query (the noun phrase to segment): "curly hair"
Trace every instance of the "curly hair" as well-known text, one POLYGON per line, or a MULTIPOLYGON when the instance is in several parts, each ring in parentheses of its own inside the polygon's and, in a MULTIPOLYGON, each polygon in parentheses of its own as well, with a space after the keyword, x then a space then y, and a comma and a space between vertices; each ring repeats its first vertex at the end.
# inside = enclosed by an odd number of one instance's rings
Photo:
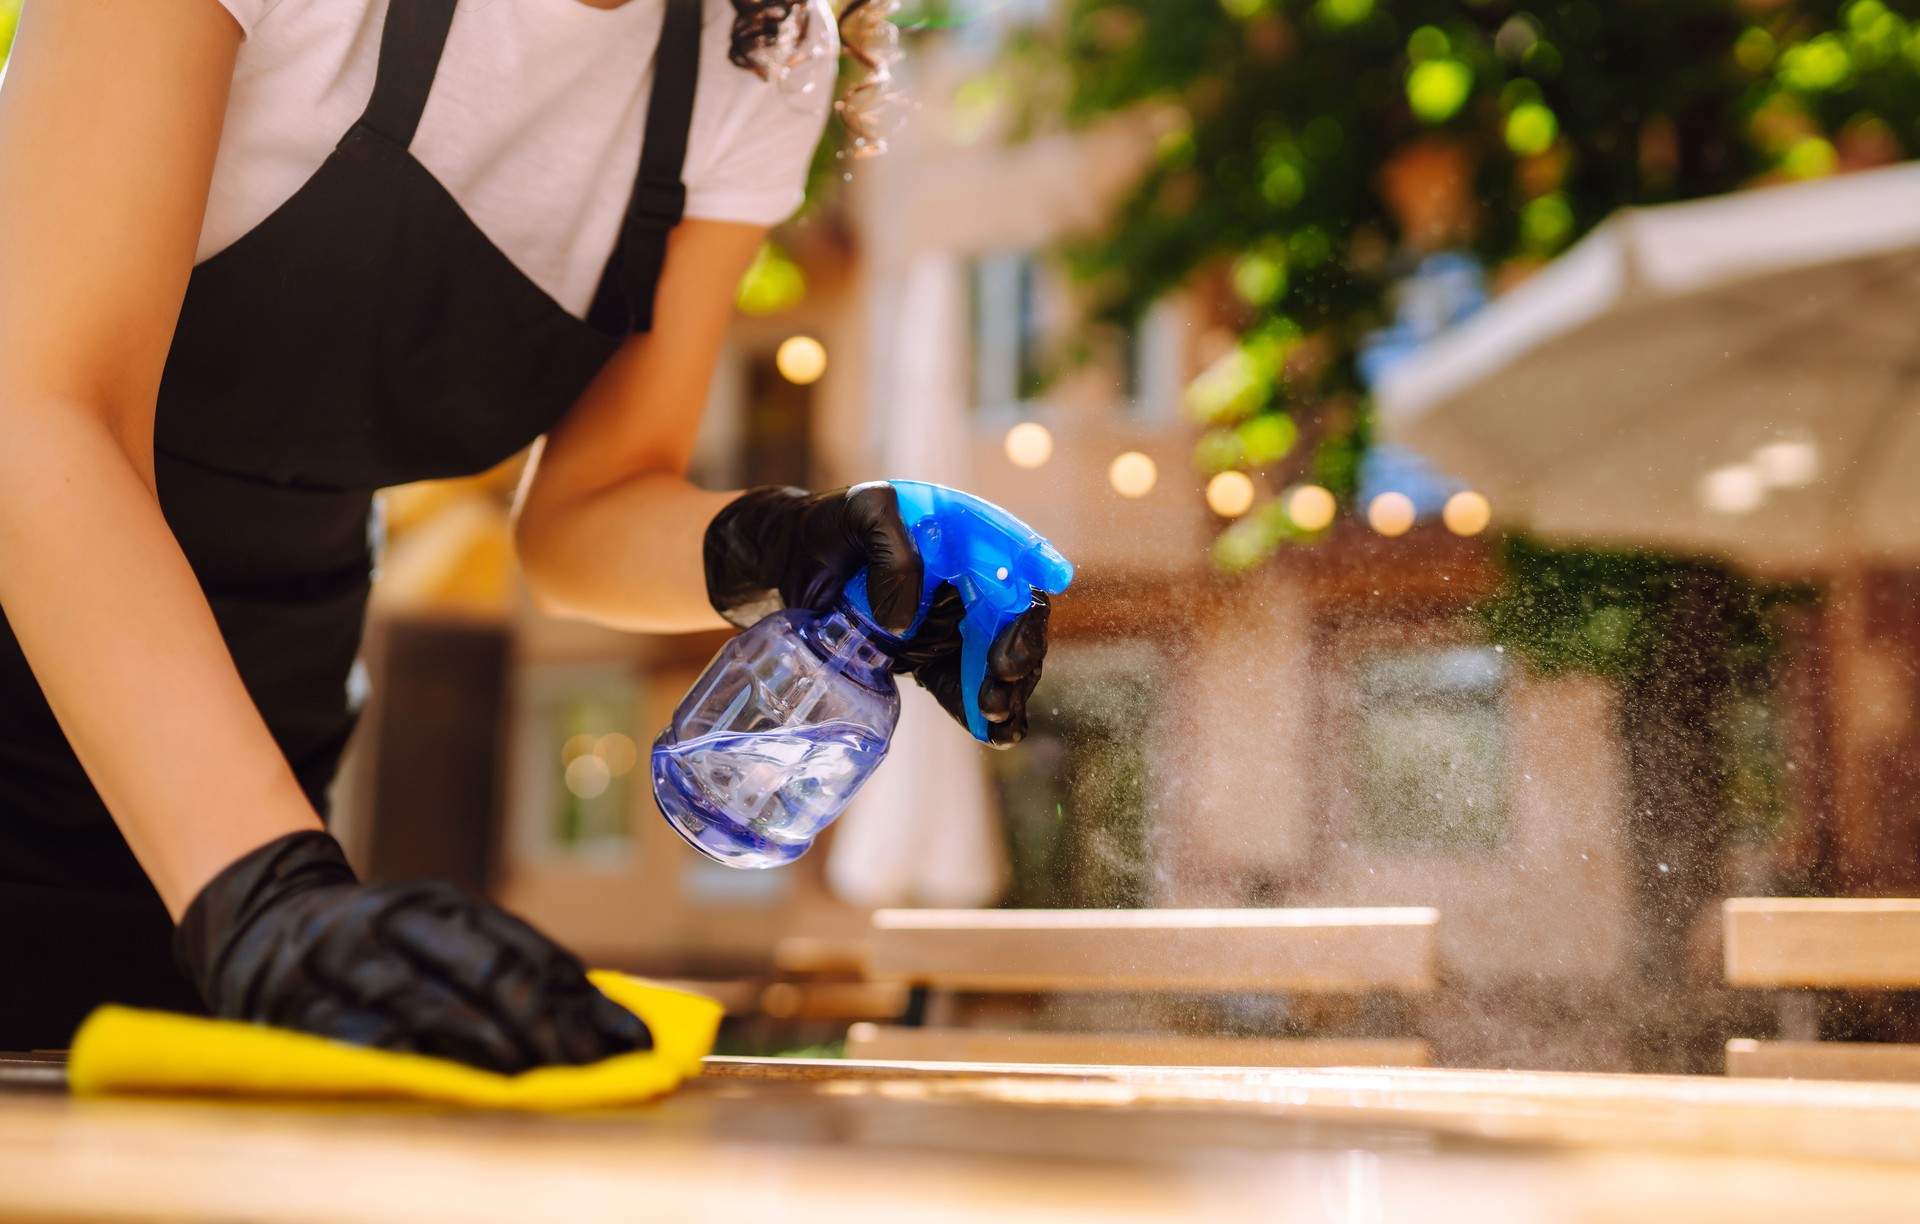
MULTIPOLYGON (((894 99, 890 67, 897 54, 888 17, 897 7, 897 0, 845 0, 837 19, 842 50, 863 71, 834 105, 847 128, 854 156, 884 152, 886 141, 880 114, 894 99)), ((812 0, 732 0, 735 13, 728 56, 735 65, 768 79, 774 72, 768 55, 783 46, 807 46, 815 16, 812 0)))
POLYGON ((731 32, 730 59, 736 66, 764 75, 764 71, 756 56, 777 42, 796 9, 801 11, 800 19, 803 23, 810 20, 808 0, 733 0, 735 18, 731 32))

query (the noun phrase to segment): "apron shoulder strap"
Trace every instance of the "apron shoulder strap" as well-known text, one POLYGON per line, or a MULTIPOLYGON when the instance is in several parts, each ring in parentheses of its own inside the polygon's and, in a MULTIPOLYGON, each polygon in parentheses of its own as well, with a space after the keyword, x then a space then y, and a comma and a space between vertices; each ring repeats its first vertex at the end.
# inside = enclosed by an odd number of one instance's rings
POLYGON ((654 74, 637 177, 619 236, 587 318, 596 329, 616 336, 650 329, 656 289, 664 264, 668 234, 683 219, 686 195, 683 172, 700 66, 702 19, 702 0, 667 0, 661 35, 655 57, 654 74))
POLYGON ((374 91, 358 124, 374 131, 401 148, 408 148, 420 122, 447 38, 458 0, 390 0, 383 28, 374 91))

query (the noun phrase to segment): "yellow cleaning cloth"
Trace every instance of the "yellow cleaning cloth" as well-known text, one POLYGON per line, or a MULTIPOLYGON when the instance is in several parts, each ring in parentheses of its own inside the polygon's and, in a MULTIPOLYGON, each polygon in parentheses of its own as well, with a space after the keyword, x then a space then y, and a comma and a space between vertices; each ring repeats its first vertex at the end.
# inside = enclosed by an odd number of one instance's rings
POLYGON ((714 1000, 605 971, 589 974, 594 986, 648 1024, 654 1049, 616 1056, 591 1065, 539 1068, 512 1076, 481 1070, 445 1059, 359 1047, 302 1033, 251 1024, 111 1006, 95 1009, 76 1034, 68 1063, 69 1088, 77 1095, 145 1093, 291 1098, 414 1100, 492 1109, 555 1111, 631 1105, 671 1092, 685 1078, 696 1075, 714 1040, 724 1009, 714 1000))

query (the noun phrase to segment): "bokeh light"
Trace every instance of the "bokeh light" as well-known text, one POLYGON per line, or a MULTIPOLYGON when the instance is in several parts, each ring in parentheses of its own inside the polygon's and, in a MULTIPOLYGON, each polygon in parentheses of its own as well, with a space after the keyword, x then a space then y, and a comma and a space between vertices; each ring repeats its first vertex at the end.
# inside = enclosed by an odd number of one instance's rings
POLYGON ((1553 145, 1558 135, 1557 119, 1549 108, 1536 102, 1529 102, 1518 106, 1510 113, 1505 125, 1504 134, 1509 149, 1518 156, 1534 156, 1544 152, 1553 145))
POLYGON ((1004 447, 1008 459, 1016 466, 1027 469, 1042 467, 1052 457, 1054 442, 1051 432, 1041 425, 1030 421, 1013 426, 1005 436, 1004 447))
POLYGON ((770 241, 763 244, 737 289, 736 302, 741 312, 757 317, 775 314, 799 305, 806 296, 806 280, 803 272, 777 244, 770 241))
POLYGON ((1455 493, 1445 503, 1442 516, 1444 524, 1453 534, 1465 537, 1477 535, 1486 529, 1491 520, 1491 508, 1488 499, 1480 493, 1468 490, 1455 493))
POLYGON ((1766 484, 1772 487, 1787 489, 1803 487, 1813 482, 1819 475, 1819 453, 1815 444, 1805 440, 1784 440, 1761 446, 1753 452, 1752 462, 1766 484))
POLYGON ((1110 466, 1109 481, 1112 488, 1122 496, 1130 498, 1143 497, 1151 491, 1157 482, 1157 464, 1148 456, 1138 451, 1127 451, 1116 457, 1110 466))
POLYGON ((1406 84, 1406 94, 1410 108, 1421 121, 1431 124, 1443 122, 1457 112, 1470 95, 1474 80, 1472 70, 1465 63, 1451 59, 1435 59, 1417 64, 1409 73, 1406 84))
POLYGON ((1213 476, 1206 486, 1206 502, 1214 513, 1224 518, 1236 518, 1246 513, 1252 506, 1255 496, 1255 485, 1249 476, 1239 471, 1226 471, 1213 476))
POLYGON ((1730 515, 1743 515, 1757 509, 1766 496, 1766 481, 1760 469, 1751 464, 1732 464, 1713 470, 1703 477, 1698 487, 1698 497, 1703 507, 1712 512, 1730 515))
POLYGON ((1325 529, 1332 523, 1337 511, 1337 503, 1331 491, 1317 485, 1306 485, 1294 489, 1287 497, 1285 507, 1288 518, 1300 529, 1311 532, 1325 529))
POLYGON ((562 745, 561 756, 562 764, 570 764, 578 758, 594 753, 599 738, 591 734, 581 733, 571 737, 562 745))
POLYGON ((605 793, 609 786, 613 775, 606 762, 591 752, 577 757, 568 764, 565 771, 565 785, 570 792, 581 799, 594 799, 605 793))
POLYGON ((1367 508, 1367 520, 1374 530, 1383 536, 1396 537, 1404 534, 1412 528, 1416 520, 1416 509, 1411 499, 1405 494, 1398 492, 1385 492, 1372 499, 1367 508))
POLYGON ((818 381, 826 371, 828 358, 825 348, 819 341, 809 336, 800 335, 789 338, 781 344, 776 354, 776 366, 782 376, 796 385, 809 385, 818 381))
POLYGON ((612 777, 623 777, 634 768, 638 759, 638 750, 633 740, 625 734, 615 732, 600 737, 594 747, 593 752, 607 767, 612 777))

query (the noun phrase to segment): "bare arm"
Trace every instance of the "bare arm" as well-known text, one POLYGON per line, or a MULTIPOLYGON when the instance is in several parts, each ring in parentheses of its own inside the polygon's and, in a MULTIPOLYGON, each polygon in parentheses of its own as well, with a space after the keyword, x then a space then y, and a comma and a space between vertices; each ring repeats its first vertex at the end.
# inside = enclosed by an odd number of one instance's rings
POLYGON ((240 680, 193 574, 164 520, 154 493, 152 426, 158 384, 191 267, 240 34, 216 0, 36 0, 27 6, 0 101, 0 420, 0 604, 71 743, 139 860, 176 918, 207 880, 238 855, 286 833, 320 826, 240 680))
POLYGON ((655 329, 629 341, 545 442, 523 488, 517 519, 518 548, 535 598, 549 611, 638 631, 673 632, 723 627, 707 600, 701 547, 708 522, 736 495, 696 489, 685 476, 719 349, 732 316, 735 289, 765 233, 760 227, 690 219, 674 231, 659 290, 655 329))

